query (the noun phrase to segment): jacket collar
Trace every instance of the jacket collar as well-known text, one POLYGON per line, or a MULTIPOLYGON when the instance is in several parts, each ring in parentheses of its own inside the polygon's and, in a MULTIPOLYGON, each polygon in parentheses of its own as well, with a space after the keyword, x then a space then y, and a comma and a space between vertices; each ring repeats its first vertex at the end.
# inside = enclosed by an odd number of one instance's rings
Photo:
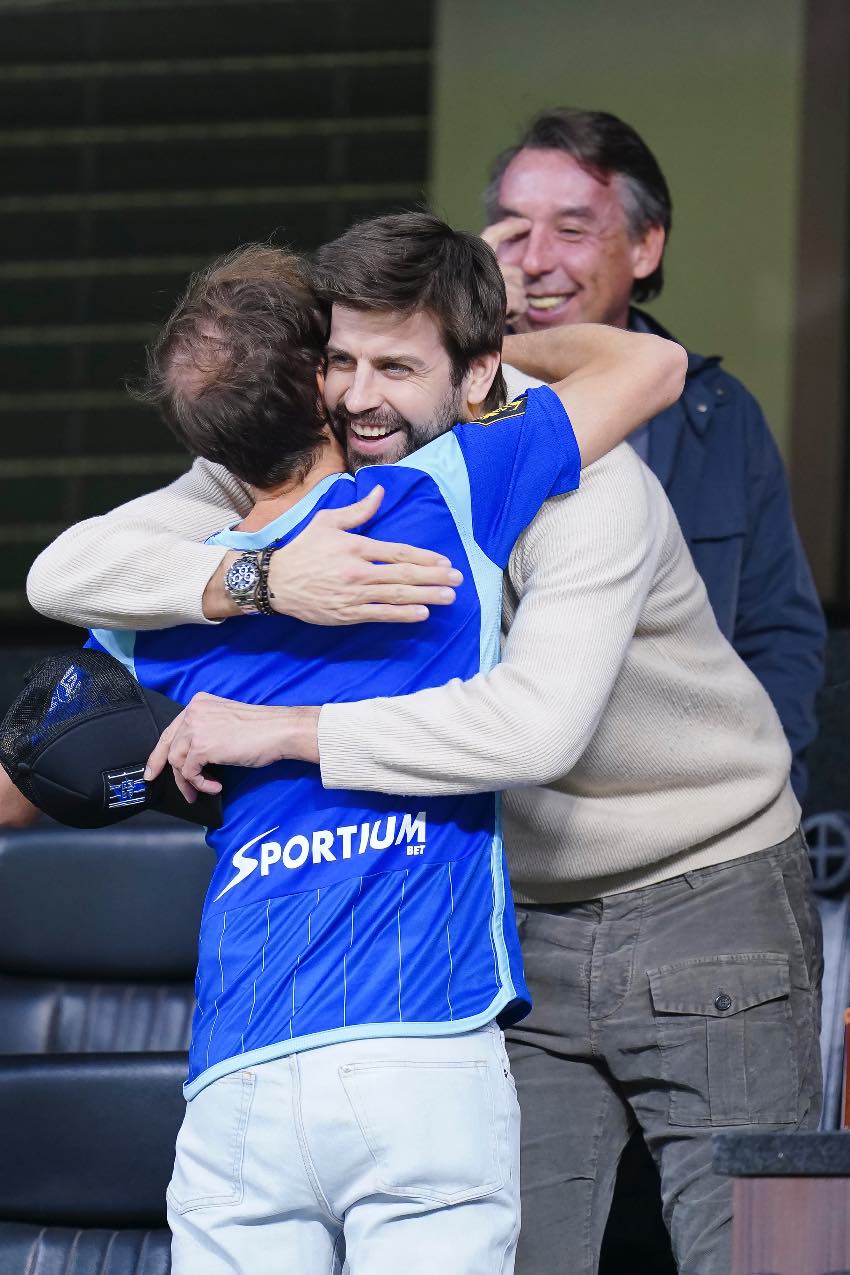
MULTIPOLYGON (((685 385, 679 400, 649 421, 649 445, 651 466, 664 487, 668 488, 673 467, 683 442, 686 427, 692 431, 701 451, 703 438, 719 398, 715 377, 704 375, 720 364, 721 356, 704 356, 689 351, 685 385)), ((646 312, 633 308, 629 312, 629 330, 649 332, 672 340, 671 333, 646 312)))
MULTIPOLYGON (((629 313, 629 330, 643 332, 649 332, 667 339, 676 340, 669 330, 648 313, 631 306, 629 313)), ((719 365, 723 357, 719 355, 704 356, 688 350, 688 363, 686 375, 686 383, 684 393, 693 387, 693 382, 701 373, 719 365)))

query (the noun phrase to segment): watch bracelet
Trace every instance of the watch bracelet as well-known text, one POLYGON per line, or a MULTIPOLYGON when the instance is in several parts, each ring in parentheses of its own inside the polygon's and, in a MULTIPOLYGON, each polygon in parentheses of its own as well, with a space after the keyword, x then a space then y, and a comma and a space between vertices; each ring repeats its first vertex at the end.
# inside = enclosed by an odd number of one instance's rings
POLYGON ((257 562, 260 577, 255 596, 254 605, 259 613, 266 616, 273 616, 277 614, 271 604, 268 582, 268 576, 271 558, 276 546, 265 547, 258 555, 257 562))

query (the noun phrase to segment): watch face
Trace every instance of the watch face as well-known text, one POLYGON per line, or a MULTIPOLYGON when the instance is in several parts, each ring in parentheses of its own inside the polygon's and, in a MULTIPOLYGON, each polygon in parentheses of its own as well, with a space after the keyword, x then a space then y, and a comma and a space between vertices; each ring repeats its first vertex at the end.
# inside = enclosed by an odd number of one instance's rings
POLYGON ((225 584, 228 593, 237 600, 246 599, 252 597, 259 582, 260 574, 256 561, 251 558, 239 558, 231 565, 225 575, 225 584))

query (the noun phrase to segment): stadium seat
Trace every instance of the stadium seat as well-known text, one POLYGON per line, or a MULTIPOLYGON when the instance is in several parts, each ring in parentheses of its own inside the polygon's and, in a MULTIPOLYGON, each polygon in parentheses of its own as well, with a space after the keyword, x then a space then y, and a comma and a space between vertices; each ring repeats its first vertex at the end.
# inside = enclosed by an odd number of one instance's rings
POLYGON ((170 1268, 170 1237, 166 1227, 165 1190, 172 1169, 175 1138, 185 1109, 180 1086, 185 1074, 185 1055, 165 1053, 63 1057, 27 1056, 0 1058, 0 1126, 3 1130, 3 1155, 0 1161, 0 1275, 166 1275, 170 1268))
POLYGON ((198 923, 213 860, 199 830, 169 820, 141 818, 110 829, 79 831, 44 822, 29 830, 0 834, 0 1126, 4 1130, 0 1177, 0 1275, 166 1275, 170 1268, 170 1237, 166 1227, 165 1194, 184 1105, 182 1092, 192 1011, 198 923))
POLYGON ((165 819, 155 822, 132 821, 106 830, 80 831, 46 823, 31 829, 0 834, 0 1055, 185 1050, 189 1039, 199 916, 213 861, 200 830, 165 819))

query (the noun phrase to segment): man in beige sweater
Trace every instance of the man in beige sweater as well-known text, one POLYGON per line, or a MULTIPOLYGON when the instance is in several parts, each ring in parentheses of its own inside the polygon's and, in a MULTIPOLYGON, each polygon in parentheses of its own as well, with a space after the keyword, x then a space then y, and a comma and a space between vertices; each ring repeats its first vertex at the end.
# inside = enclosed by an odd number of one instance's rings
MULTIPOLYGON (((299 710, 259 709, 211 700, 191 704, 154 762, 173 760, 185 781, 201 784, 204 760, 249 764, 258 755, 320 760, 325 786, 421 794, 507 789, 504 828, 535 1010, 512 1035, 513 1063, 523 1109, 523 1229, 518 1268, 523 1275, 595 1271, 617 1162, 635 1120, 641 1124, 660 1170, 666 1218, 684 1275, 729 1275, 729 1186, 711 1172, 710 1134, 724 1127, 795 1128, 816 1124, 819 1099, 818 1018, 819 936, 805 881, 807 867, 797 805, 788 786, 789 750, 766 694, 720 635, 674 517, 657 481, 625 446, 588 470, 579 494, 550 501, 519 542, 506 572, 504 663, 485 675, 407 697, 299 710)), ((68 532, 36 562, 29 585, 35 606, 77 623, 137 627, 208 621, 228 613, 219 550, 196 543, 250 503, 238 483, 213 467, 199 465, 172 487, 68 532)), ((276 608, 318 619, 318 589, 301 584, 312 560, 327 587, 336 566, 326 555, 356 537, 336 525, 276 553, 276 608)), ((321 254, 334 301, 355 307, 362 289, 356 234, 321 254)), ((357 359, 344 372, 337 400, 354 413, 381 409, 381 393, 357 359)), ((334 623, 368 601, 376 576, 344 582, 327 610, 334 623)), ((347 543, 339 574, 352 576, 353 551, 347 543)))

